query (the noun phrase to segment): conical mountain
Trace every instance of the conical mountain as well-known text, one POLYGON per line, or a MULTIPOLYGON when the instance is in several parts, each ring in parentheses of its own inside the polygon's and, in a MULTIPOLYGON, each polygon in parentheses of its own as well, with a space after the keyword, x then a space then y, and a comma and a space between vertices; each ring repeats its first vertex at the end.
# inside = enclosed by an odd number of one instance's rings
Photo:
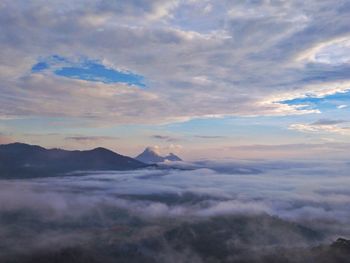
POLYGON ((151 164, 159 163, 167 161, 182 161, 179 157, 172 153, 171 153, 166 156, 165 157, 160 155, 155 149, 151 147, 147 147, 142 153, 138 155, 135 159, 140 161, 144 163, 151 164))

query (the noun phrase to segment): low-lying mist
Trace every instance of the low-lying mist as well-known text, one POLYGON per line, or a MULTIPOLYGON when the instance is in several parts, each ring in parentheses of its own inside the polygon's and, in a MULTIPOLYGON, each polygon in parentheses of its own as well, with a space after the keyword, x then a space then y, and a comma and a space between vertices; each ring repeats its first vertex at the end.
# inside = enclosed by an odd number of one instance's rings
POLYGON ((134 262, 268 262, 269 257, 284 259, 294 253, 295 249, 302 250, 301 258, 293 257, 294 262, 305 262, 305 257, 311 257, 305 249, 334 241, 338 237, 350 237, 350 163, 338 161, 320 162, 268 162, 264 161, 208 162, 203 161, 191 164, 178 163, 175 168, 164 166, 159 169, 150 169, 122 172, 105 172, 75 173, 62 177, 21 180, 1 180, 0 188, 0 257, 9 262, 51 262, 52 258, 69 262, 134 262))

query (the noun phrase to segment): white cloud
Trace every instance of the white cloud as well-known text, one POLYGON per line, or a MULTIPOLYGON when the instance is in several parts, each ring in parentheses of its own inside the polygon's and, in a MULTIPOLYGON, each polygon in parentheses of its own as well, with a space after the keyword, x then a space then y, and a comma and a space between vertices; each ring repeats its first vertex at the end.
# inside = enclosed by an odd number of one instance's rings
POLYGON ((297 61, 308 62, 318 63, 333 64, 337 65, 346 63, 350 63, 350 58, 349 54, 350 50, 350 36, 341 37, 337 38, 321 43, 319 43, 313 47, 308 50, 304 51, 297 56, 297 61))
POLYGON ((348 107, 348 105, 343 105, 345 104, 337 106, 338 109, 343 109, 348 107))
POLYGON ((314 98, 321 98, 338 93, 347 93, 350 89, 350 81, 344 81, 340 82, 330 82, 307 85, 303 85, 299 87, 298 86, 291 90, 286 92, 285 91, 278 93, 272 97, 268 98, 267 102, 279 102, 283 101, 309 97, 314 98))
POLYGON ((203 10, 204 14, 207 14, 211 12, 213 8, 212 4, 207 4, 204 8, 203 10))
POLYGON ((14 117, 75 117, 106 124, 137 123, 166 123, 199 118, 230 116, 276 116, 320 113, 320 109, 307 109, 299 105, 286 105, 279 101, 309 96, 320 97, 350 90, 346 73, 321 67, 316 60, 316 68, 300 67, 294 63, 295 58, 319 46, 332 45, 344 37, 348 22, 347 16, 337 16, 338 8, 332 1, 299 3, 300 1, 239 3, 229 1, 222 3, 207 1, 203 3, 196 1, 185 3, 181 1, 127 1, 107 2, 89 0, 72 2, 64 1, 60 4, 41 1, 27 1, 24 6, 18 1, 4 1, 0 8, 0 26, 3 33, 0 40, 0 58, 2 62, 0 69, 0 115, 14 117), (147 89, 142 90, 132 87, 71 80, 49 74, 31 74, 31 67, 41 58, 56 55, 78 60, 82 57, 100 61, 117 69, 129 70, 145 77, 147 89), (210 6, 211 12, 204 14, 195 11, 199 4, 204 8, 210 6), (333 26, 325 26, 317 17, 325 17, 333 26), (257 10, 261 10, 260 15, 256 16, 257 10), (316 78, 322 76, 322 83, 316 78))
POLYGON ((303 123, 299 123, 297 124, 293 124, 289 126, 289 129, 298 131, 302 132, 317 133, 330 133, 344 135, 350 135, 350 127, 346 126, 341 126, 336 124, 326 125, 308 124, 303 123))
POLYGON ((347 209, 350 196, 347 174, 348 165, 344 162, 317 161, 311 162, 277 162, 256 161, 252 162, 235 162, 228 163, 201 163, 202 169, 194 167, 190 170, 146 170, 119 172, 92 173, 82 177, 77 176, 54 178, 45 178, 19 182, 3 181, 0 185, 0 211, 14 211, 25 208, 36 212, 42 215, 42 220, 59 220, 63 218, 78 218, 92 211, 97 207, 110 207, 124 209, 137 216, 149 218, 176 217, 188 217, 192 219, 200 217, 210 217, 218 215, 248 215, 265 213, 299 222, 312 220, 341 223, 349 223, 349 209, 347 209), (255 170, 262 172, 242 175, 238 167, 255 170), (167 198, 156 201, 146 198, 147 196, 160 197, 165 194, 167 198), (174 203, 168 202, 172 197, 179 202, 174 203), (183 198, 187 194, 190 194, 196 198, 183 198), (213 169, 220 171, 220 167, 225 169, 216 173, 213 169), (126 197, 133 196, 132 200, 126 197))

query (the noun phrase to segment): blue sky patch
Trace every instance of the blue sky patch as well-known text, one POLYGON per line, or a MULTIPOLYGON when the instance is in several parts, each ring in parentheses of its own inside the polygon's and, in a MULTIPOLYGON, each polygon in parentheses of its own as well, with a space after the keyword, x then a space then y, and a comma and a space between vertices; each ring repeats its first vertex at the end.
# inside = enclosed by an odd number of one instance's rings
POLYGON ((40 72, 48 70, 59 76, 75 79, 79 79, 83 80, 107 83, 122 83, 141 87, 145 87, 144 81, 144 77, 140 75, 127 71, 121 71, 107 67, 98 61, 94 60, 85 59, 78 62, 73 62, 63 57, 55 55, 40 61, 32 67, 32 72, 40 72))
POLYGON ((40 62, 36 64, 32 67, 32 72, 39 72, 45 70, 49 68, 49 65, 45 62, 40 62))
POLYGON ((338 93, 327 96, 320 98, 311 97, 299 98, 294 99, 290 100, 281 101, 280 103, 286 104, 289 105, 307 105, 307 108, 318 109, 322 110, 333 109, 340 105, 344 104, 348 104, 350 100, 350 91, 348 92, 342 93, 338 93))

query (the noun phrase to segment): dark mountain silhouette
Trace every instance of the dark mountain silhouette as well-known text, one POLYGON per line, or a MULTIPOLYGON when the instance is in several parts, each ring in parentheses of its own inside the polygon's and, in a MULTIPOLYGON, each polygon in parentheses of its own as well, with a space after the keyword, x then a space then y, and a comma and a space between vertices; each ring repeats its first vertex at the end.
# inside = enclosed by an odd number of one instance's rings
POLYGON ((144 163, 152 164, 159 163, 167 161, 182 161, 179 157, 172 153, 164 157, 160 155, 150 147, 147 147, 144 151, 135 158, 136 159, 144 163))
POLYGON ((20 143, 11 143, 13 144, 0 145, 0 178, 22 178, 33 177, 50 176, 75 171, 109 170, 129 170, 147 167, 148 165, 141 162, 130 157, 124 156, 104 148, 96 148, 91 150, 81 151, 71 151, 59 149, 46 149, 39 146, 20 143))

